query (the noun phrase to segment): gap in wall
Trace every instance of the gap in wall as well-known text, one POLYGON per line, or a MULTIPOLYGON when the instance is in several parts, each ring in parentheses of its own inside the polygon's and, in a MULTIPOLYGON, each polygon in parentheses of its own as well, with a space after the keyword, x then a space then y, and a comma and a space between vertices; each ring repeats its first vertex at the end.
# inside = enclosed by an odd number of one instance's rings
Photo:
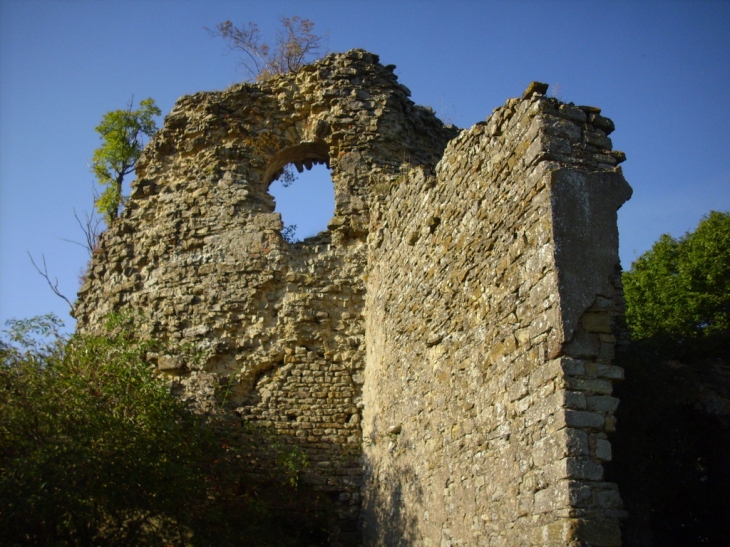
POLYGON ((289 163, 287 167, 294 176, 294 180, 289 186, 284 187, 281 181, 284 177, 274 181, 269 188, 269 193, 274 197, 276 204, 275 211, 281 213, 284 226, 283 233, 290 242, 303 240, 316 235, 327 229, 327 225, 334 213, 334 187, 329 169, 323 164, 313 165, 312 169, 298 173, 293 165, 289 163), (290 226, 296 226, 295 230, 291 230, 290 226))

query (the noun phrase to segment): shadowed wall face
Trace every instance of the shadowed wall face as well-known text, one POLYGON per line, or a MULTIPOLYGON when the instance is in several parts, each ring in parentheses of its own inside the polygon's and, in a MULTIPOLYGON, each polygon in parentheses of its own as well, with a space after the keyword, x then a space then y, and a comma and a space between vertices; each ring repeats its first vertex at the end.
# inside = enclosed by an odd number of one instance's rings
MULTIPOLYGON (((310 461, 301 482, 334 498, 341 521, 334 543, 357 544, 356 521, 361 518, 366 545, 567 545, 616 545, 621 502, 615 486, 602 480, 602 463, 612 456, 606 434, 613 428, 611 382, 623 373, 612 365, 615 321, 623 306, 617 269, 616 210, 631 193, 617 166, 624 154, 610 150, 612 123, 595 108, 565 105, 534 92, 508 102, 483 123, 463 132, 443 125, 430 110, 414 105, 391 71, 369 53, 354 49, 266 82, 181 98, 141 158, 128 207, 103 237, 75 309, 80 330, 95 330, 110 311, 129 310, 139 314, 138 334, 178 342, 179 354, 148 356, 177 392, 214 417, 231 443, 258 438, 259 432, 304 452, 310 461), (294 245, 281 238, 282 222, 267 187, 289 167, 306 168, 320 162, 331 168, 336 208, 327 231, 294 245)), ((241 462, 262 477, 275 466, 267 442, 261 442, 241 462)))

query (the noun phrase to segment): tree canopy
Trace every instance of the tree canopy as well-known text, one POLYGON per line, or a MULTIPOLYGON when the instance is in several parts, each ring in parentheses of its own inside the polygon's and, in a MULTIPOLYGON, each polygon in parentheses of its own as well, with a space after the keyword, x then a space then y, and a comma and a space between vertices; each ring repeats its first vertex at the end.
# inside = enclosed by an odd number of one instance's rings
POLYGON ((677 239, 665 234, 623 274, 623 278, 627 307, 626 319, 634 339, 652 339, 670 351, 705 355, 728 351, 730 334, 730 213, 712 212, 703 218, 694 232, 690 232, 677 239))
POLYGON ((97 211, 104 215, 108 223, 116 219, 123 201, 122 196, 122 185, 125 177, 133 171, 140 156, 144 145, 143 138, 152 136, 158 130, 154 118, 162 114, 152 98, 140 101, 138 110, 132 110, 133 102, 130 102, 126 109, 107 112, 102 118, 101 122, 95 129, 99 134, 103 144, 95 150, 91 162, 91 169, 100 184, 105 188, 96 202, 97 211))

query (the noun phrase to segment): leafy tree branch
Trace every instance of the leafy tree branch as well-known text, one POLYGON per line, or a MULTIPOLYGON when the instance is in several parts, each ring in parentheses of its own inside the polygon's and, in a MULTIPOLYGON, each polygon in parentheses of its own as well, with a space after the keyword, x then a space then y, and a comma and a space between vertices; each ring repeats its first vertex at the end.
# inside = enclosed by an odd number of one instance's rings
POLYGON ((107 112, 102 118, 101 122, 95 129, 99 134, 103 144, 95 150, 91 162, 91 169, 100 184, 105 188, 96 202, 98 213, 103 214, 108 224, 115 220, 123 203, 122 186, 125 177, 134 171, 144 145, 144 137, 151 138, 158 129, 153 118, 162 114, 152 98, 140 101, 138 110, 132 110, 133 100, 129 103, 126 109, 107 112))
POLYGON ((664 235, 622 275, 627 305, 627 322, 635 340, 652 340, 664 350, 679 356, 722 354, 730 349, 730 241, 730 213, 713 212, 704 217, 694 232, 690 232, 677 239, 664 235))

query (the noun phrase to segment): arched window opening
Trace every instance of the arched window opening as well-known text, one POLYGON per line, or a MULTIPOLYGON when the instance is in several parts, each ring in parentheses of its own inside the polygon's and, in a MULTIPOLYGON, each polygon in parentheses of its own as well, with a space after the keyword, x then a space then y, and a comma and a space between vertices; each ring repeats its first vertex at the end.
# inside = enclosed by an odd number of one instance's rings
POLYGON ((305 167, 312 166, 298 174, 292 163, 283 168, 291 177, 284 174, 273 181, 269 187, 269 193, 275 198, 276 206, 275 210, 281 214, 284 225, 282 235, 290 242, 297 242, 316 235, 327 229, 327 225, 334 212, 334 187, 328 167, 323 163, 316 163, 306 162, 305 167))

